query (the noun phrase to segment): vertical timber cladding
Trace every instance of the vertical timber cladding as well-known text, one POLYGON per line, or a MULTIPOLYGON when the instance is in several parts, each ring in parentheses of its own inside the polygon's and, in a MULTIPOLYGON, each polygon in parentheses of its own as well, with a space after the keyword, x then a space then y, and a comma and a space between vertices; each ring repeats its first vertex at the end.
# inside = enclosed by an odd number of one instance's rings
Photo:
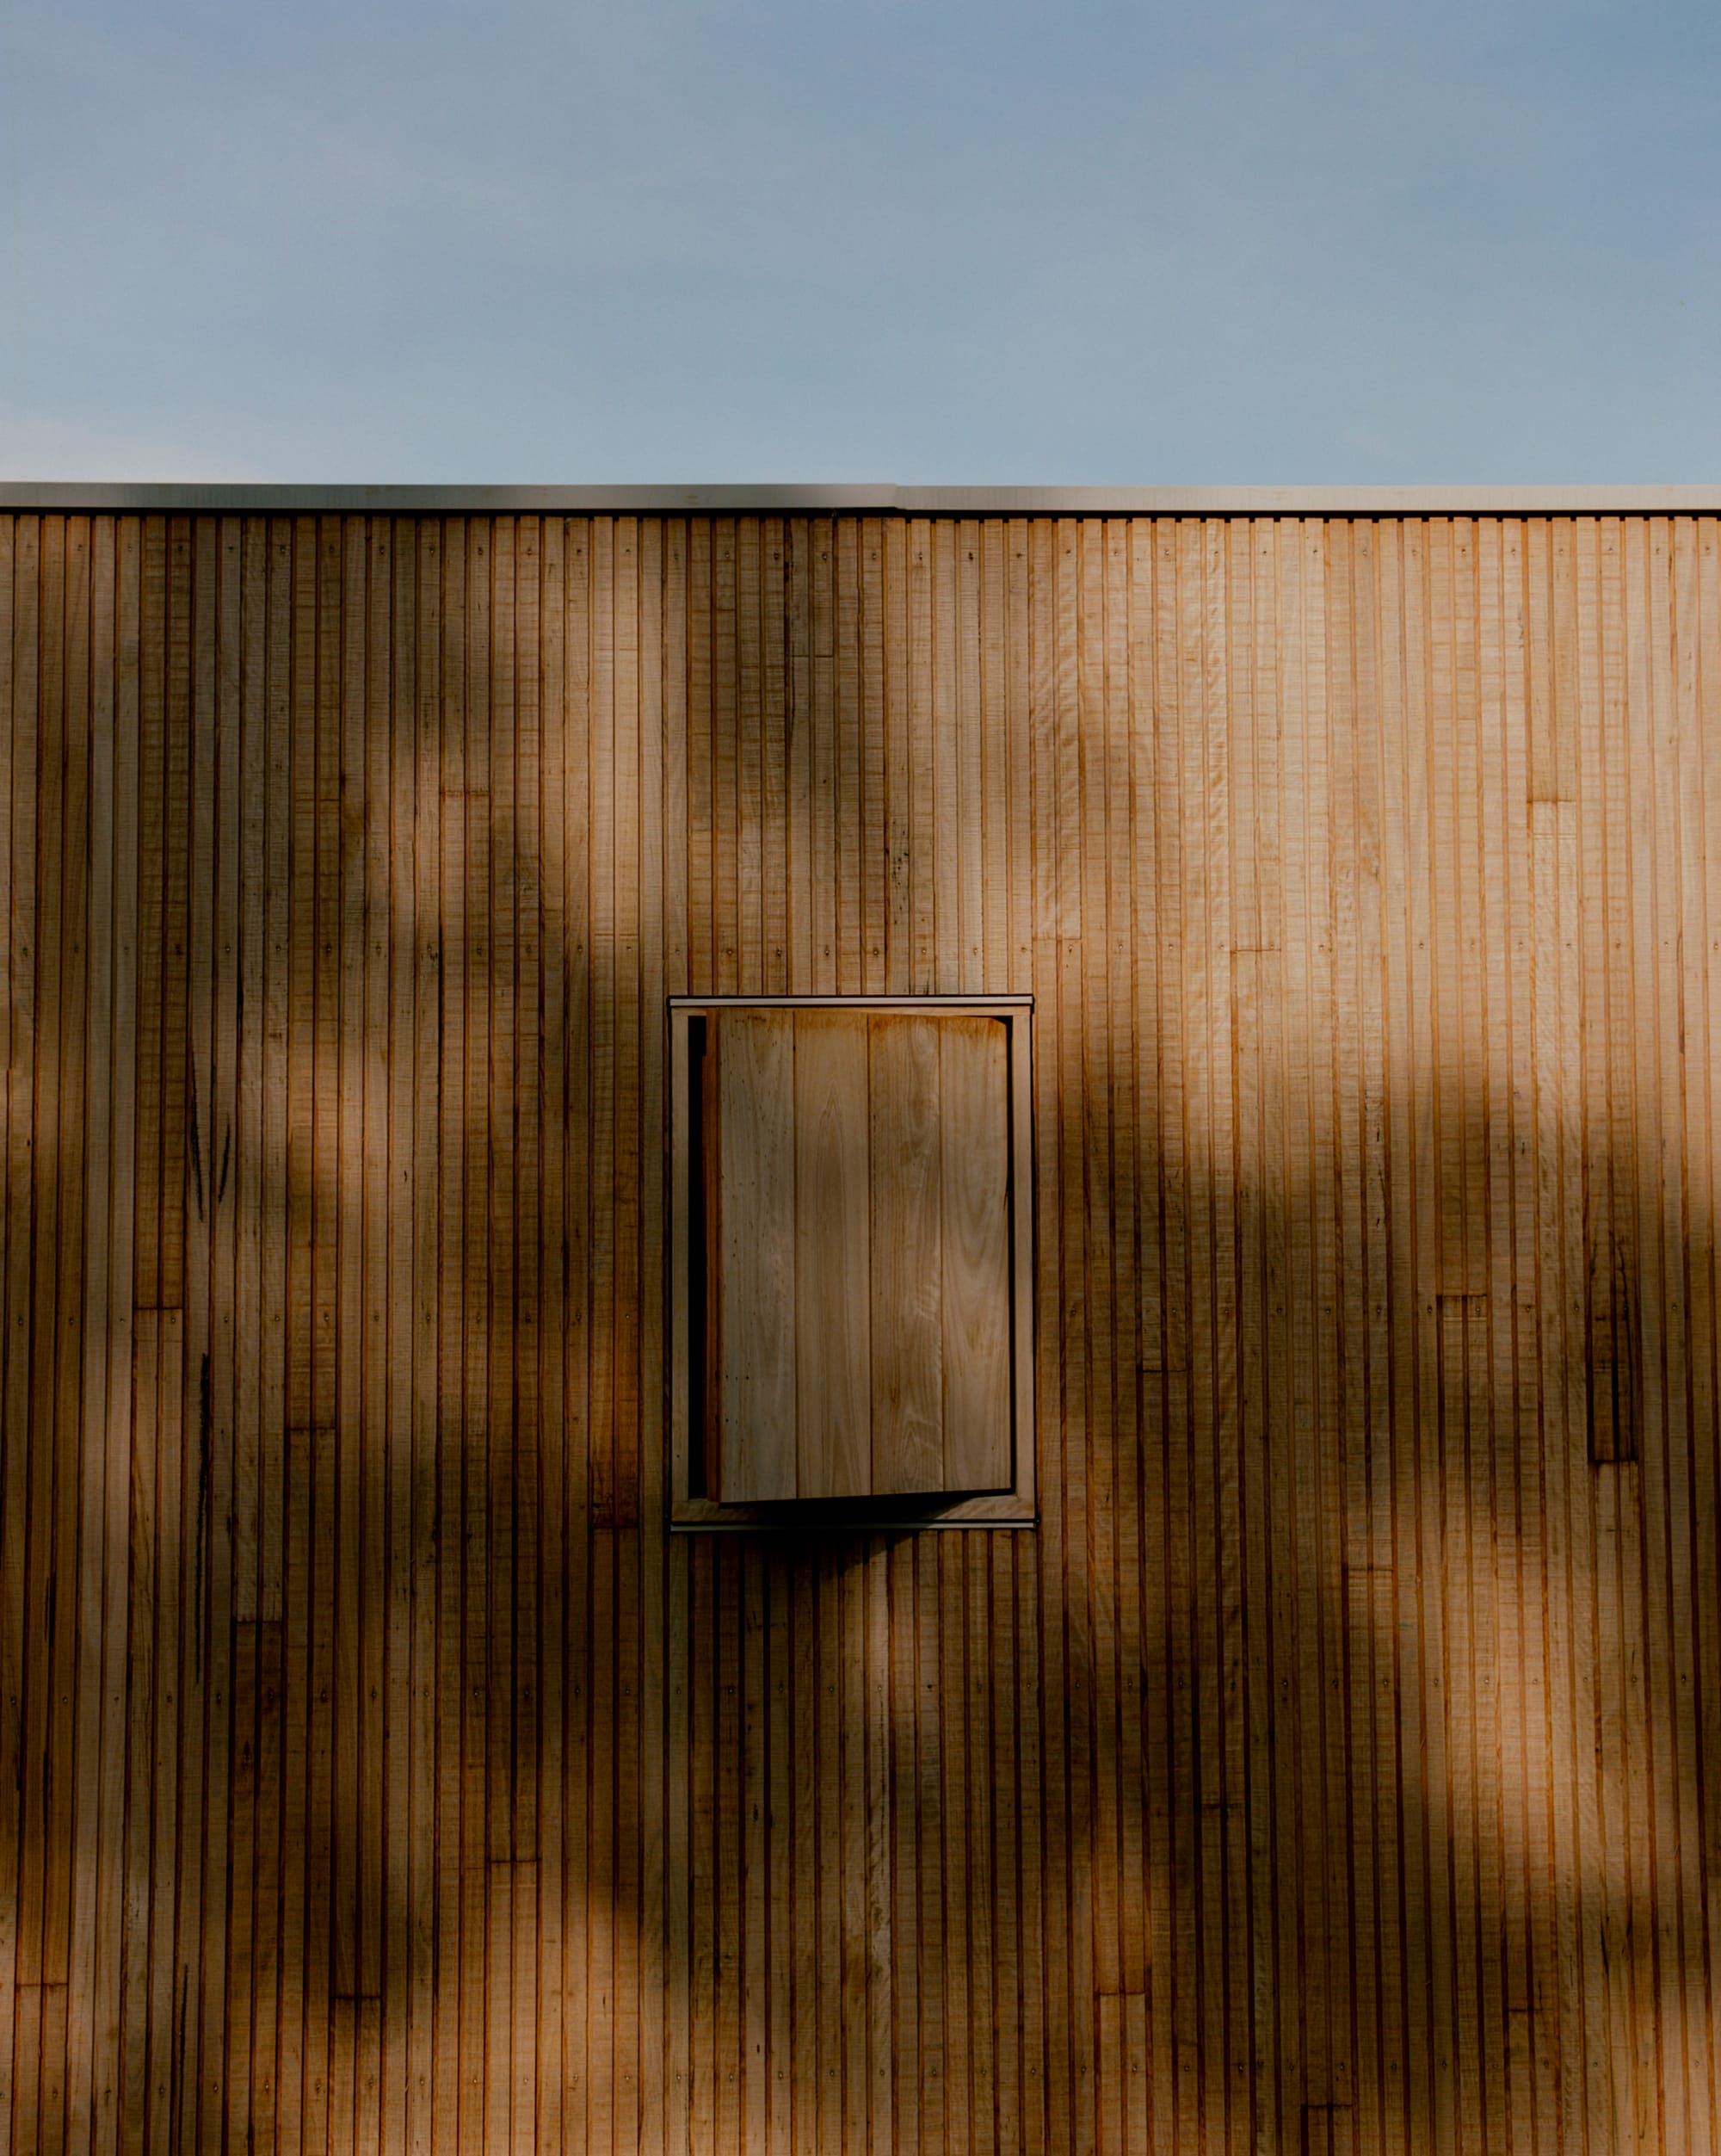
POLYGON ((0 2148, 429 2149, 1701 2148, 1721 2138, 1721 1671, 1715 1247, 1721 1034, 1721 555, 1712 517, 1265 519, 55 516, 0 514, 0 903, 6 927, 0 1308, 0 2148), (1039 1525, 1033 1530, 668 1538, 665 1533, 665 1008, 671 995, 1033 995, 1039 1525))

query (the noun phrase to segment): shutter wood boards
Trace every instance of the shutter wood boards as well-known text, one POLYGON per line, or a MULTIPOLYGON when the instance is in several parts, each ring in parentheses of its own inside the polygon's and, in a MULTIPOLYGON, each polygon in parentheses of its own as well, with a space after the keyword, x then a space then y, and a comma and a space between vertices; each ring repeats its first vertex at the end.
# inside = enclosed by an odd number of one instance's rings
POLYGON ((789 1028, 769 1016, 737 1014, 721 1030, 714 1066, 719 1108, 716 1121, 717 1256, 718 1490, 737 1501, 760 1501, 796 1494, 796 1243, 793 1042, 789 1028))
POLYGON ((943 1487, 954 1490, 985 1490, 1008 1483, 1009 1382, 1009 1172, 1006 1048, 1002 1025, 990 1019, 951 1018, 938 1026, 940 1108, 941 1346, 943 1423, 943 1487))
POLYGON ((873 1284, 879 1322, 873 1369, 878 1433, 875 1463, 879 1493, 906 1493, 940 1487, 943 1467, 943 1388, 939 1043, 926 1023, 897 1020, 873 1044, 873 1284))
POLYGON ((796 1487, 789 1495, 843 1499, 868 1494, 873 1486, 872 1459, 871 1366, 876 1331, 867 1283, 871 1268, 868 1021, 837 1013, 793 1014, 796 1266, 794 1286, 798 1442, 796 1487))
POLYGON ((750 1507, 823 1504, 846 1523, 860 1500, 905 1520, 930 1500, 940 1521, 1032 1517, 1030 1380, 1027 1005, 933 1002, 790 1004, 686 1006, 671 1010, 677 1222, 672 1267, 672 1337, 682 1344, 674 1411, 677 1524, 743 1524, 750 1507))

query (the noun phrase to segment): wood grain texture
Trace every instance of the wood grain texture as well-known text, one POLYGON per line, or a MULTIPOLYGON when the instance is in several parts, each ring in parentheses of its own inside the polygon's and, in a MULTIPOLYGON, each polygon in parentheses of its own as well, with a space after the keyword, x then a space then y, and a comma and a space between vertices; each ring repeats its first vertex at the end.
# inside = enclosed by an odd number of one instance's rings
POLYGON ((1008 1488, 1010 1480, 1009 1118, 1007 1029, 997 1020, 955 1018, 938 1026, 943 1487, 953 1492, 1008 1488))
POLYGON ((788 1014, 729 1013, 716 1027, 717 1112, 712 1134, 718 1158, 717 1269, 719 1498, 735 1503, 785 1500, 797 1495, 796 1164, 794 1026, 788 1014))
MULTIPOLYGON (((685 2151, 1694 2150, 1721 2143, 1721 1482, 1717 1228, 1721 1189, 1721 522, 1690 516, 1294 517, 275 516, 0 515, 0 2151, 685 2151), (858 1312, 821 1288, 830 1357, 885 1369, 892 1416, 830 1444, 936 1489, 969 1422, 952 1393, 1036 1381, 1036 1530, 670 1538, 663 1532, 669 994, 1033 994, 1035 1059, 983 1078, 1034 1119, 1033 1177, 1002 1226, 1033 1276, 1035 1324, 1000 1344, 948 1323, 961 1270, 996 1266, 996 1173, 940 1079, 951 1035, 872 1021, 865 1134, 921 1177, 867 1253, 896 1283, 858 1312)), ((757 1168, 778 1177, 782 1309, 862 1150, 785 1138, 796 1084, 852 1134, 859 1081, 830 1025, 801 1013, 757 1168)), ((802 1486, 793 1433, 837 1382, 780 1365, 774 1475, 802 1486)))
POLYGON ((793 1014, 795 1118, 795 1269, 793 1294, 797 1344, 799 1495, 811 1499, 865 1494, 871 1487, 870 1208, 867 1027, 866 1020, 804 1011, 793 1014))
POLYGON ((938 1022, 881 1016, 869 1021, 869 1098, 872 1206, 871 1330, 873 1368, 873 1488, 882 1494, 931 1492, 944 1489, 941 1230, 938 1022))

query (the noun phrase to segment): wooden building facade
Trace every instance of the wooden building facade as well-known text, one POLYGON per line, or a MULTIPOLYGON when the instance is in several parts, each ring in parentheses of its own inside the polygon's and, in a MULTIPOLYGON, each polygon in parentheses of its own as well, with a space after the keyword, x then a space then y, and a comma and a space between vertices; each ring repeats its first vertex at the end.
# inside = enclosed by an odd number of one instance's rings
POLYGON ((1329 497, 312 495, 10 489, 0 504, 0 2152, 980 2152, 1700 2151, 1721 2147, 1721 500, 1712 496, 1329 497), (669 1532, 669 998, 780 995, 1032 998, 1035 1525, 669 1532))

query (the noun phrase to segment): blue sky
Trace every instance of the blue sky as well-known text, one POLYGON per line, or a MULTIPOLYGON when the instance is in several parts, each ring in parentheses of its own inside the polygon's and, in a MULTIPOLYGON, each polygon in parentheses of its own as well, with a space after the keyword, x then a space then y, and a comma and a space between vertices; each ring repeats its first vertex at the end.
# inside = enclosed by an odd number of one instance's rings
POLYGON ((805 481, 1004 484, 1685 482, 1721 479, 1721 8, 1593 0, 1363 5, 1363 0, 1217 0, 1173 7, 965 0, 0 0, 0 477, 520 482, 805 481))

